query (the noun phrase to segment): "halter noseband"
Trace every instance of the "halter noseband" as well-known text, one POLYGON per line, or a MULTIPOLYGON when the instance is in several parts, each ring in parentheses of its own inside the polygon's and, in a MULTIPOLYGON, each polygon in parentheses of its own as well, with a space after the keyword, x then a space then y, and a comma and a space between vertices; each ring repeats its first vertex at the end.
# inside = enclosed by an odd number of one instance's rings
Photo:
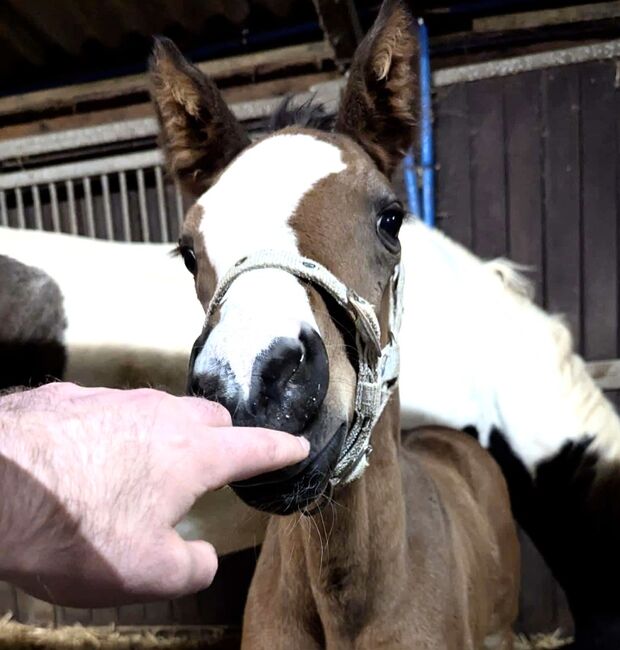
POLYGON ((360 477, 368 464, 368 457, 372 450, 370 443, 371 433, 398 383, 399 365, 399 348, 397 339, 402 313, 403 269, 397 266, 390 280, 391 286, 388 343, 381 349, 381 332, 374 306, 350 289, 328 270, 316 261, 300 256, 276 250, 264 250, 241 259, 227 272, 218 285, 206 311, 205 327, 207 326, 231 285, 241 274, 260 269, 274 269, 286 271, 308 284, 317 286, 328 292, 349 315, 356 330, 356 345, 358 353, 358 366, 354 415, 352 424, 346 435, 337 463, 330 479, 331 487, 351 482, 360 477))

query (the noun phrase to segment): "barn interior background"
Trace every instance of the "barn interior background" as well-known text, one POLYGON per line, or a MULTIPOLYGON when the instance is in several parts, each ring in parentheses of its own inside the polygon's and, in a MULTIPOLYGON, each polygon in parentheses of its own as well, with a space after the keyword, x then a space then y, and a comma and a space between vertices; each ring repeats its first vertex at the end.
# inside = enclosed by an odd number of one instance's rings
MULTIPOLYGON (((167 34, 206 72, 214 77, 236 114, 252 132, 259 133, 284 95, 294 93, 300 101, 314 95, 331 113, 336 109, 343 76, 355 47, 379 8, 377 0, 151 0, 147 3, 130 0, 8 0, 0 4, 0 224, 124 241, 175 242, 183 216, 185 200, 164 172, 156 141, 157 129, 148 97, 145 67, 153 34, 167 34)), ((620 232, 618 226, 620 154, 620 2, 573 3, 547 0, 485 0, 457 2, 427 0, 413 7, 424 14, 430 34, 434 96, 437 226, 484 257, 506 256, 531 267, 539 302, 552 311, 566 314, 581 353, 591 362, 593 371, 617 403, 620 336, 619 272, 620 232)), ((11 610, 17 620, 37 624, 199 625, 238 626, 257 551, 246 550, 224 558, 214 588, 196 597, 165 603, 106 610, 74 610, 42 604, 6 585, 0 586, 0 613, 11 610)), ((519 628, 524 631, 570 630, 570 617, 562 594, 529 542, 523 538, 523 587, 519 628)))

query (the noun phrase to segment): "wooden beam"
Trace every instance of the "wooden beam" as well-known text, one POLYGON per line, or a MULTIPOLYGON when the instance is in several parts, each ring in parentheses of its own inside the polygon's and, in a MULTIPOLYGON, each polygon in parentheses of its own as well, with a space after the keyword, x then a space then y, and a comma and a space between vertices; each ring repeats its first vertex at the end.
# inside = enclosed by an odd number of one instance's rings
MULTIPOLYGON (((28 136, 45 134, 79 128, 90 127, 111 123, 154 116, 151 102, 141 102, 127 106, 63 115, 56 117, 47 117, 0 128, 0 141, 28 136)), ((288 93, 295 94, 308 91, 314 85, 340 78, 339 72, 333 71, 281 78, 249 85, 229 87, 222 91, 224 98, 230 103, 246 102, 274 96, 282 96, 288 93)))
POLYGON ((29 62, 39 65, 45 61, 46 53, 45 47, 40 41, 39 35, 25 22, 20 14, 14 11, 12 7, 4 3, 0 3, 0 39, 6 43, 29 62))
MULTIPOLYGON (((144 73, 134 75, 17 95, 0 98, 0 117, 29 112, 42 112, 46 110, 75 106, 80 103, 102 101, 148 91, 148 75, 144 73)), ((324 60, 332 60, 333 54, 328 44, 323 42, 315 42, 199 63, 198 68, 212 78, 218 80, 245 75, 259 75, 304 65, 315 65, 319 69, 324 60)))
POLYGON ((312 0, 318 15, 321 26, 327 39, 334 50, 335 60, 339 66, 343 66, 350 61, 362 37, 362 31, 358 15, 353 0, 312 0))
POLYGON ((615 1, 577 6, 517 13, 500 16, 495 16, 473 19, 473 32, 489 32, 510 31, 528 29, 535 29, 546 26, 613 19, 620 16, 620 1, 615 1))
POLYGON ((620 390, 620 359, 611 359, 602 361, 588 362, 587 367, 588 371, 600 388, 604 390, 620 390))

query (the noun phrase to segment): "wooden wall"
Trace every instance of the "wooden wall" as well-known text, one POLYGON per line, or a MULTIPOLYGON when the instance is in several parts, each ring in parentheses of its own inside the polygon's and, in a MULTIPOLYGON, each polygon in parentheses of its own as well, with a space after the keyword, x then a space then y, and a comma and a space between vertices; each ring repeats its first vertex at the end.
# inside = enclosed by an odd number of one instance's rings
MULTIPOLYGON (((449 235, 485 258, 504 256, 531 267, 539 303, 552 312, 565 314, 575 338, 577 348, 589 360, 619 357, 619 256, 618 197, 620 96, 617 65, 613 60, 554 68, 438 88, 436 96, 437 224, 449 235)), ((570 628, 570 619, 563 594, 529 541, 523 538, 523 581, 520 626, 525 631, 552 630, 559 626, 570 628)))

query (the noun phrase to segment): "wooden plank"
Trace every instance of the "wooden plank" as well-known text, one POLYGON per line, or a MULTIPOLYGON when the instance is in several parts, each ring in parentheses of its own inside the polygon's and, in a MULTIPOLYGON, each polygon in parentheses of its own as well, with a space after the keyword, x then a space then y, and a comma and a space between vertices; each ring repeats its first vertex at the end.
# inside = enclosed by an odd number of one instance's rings
POLYGON ((159 602, 147 603, 144 607, 144 625, 151 626, 158 626, 166 624, 172 624, 174 620, 173 617, 172 601, 161 601, 159 602))
POLYGON ((496 16, 473 19, 472 27, 474 32, 495 32, 528 29, 534 29, 546 26, 580 22, 589 22, 614 18, 620 16, 620 1, 616 1, 582 5, 575 7, 564 7, 496 16))
POLYGON ((447 235, 468 248, 472 246, 472 226, 470 172, 470 139, 468 115, 469 115, 466 86, 460 84, 438 89, 434 113, 436 122, 436 137, 435 148, 437 163, 436 209, 437 224, 447 235))
POLYGON ((604 390, 620 390, 620 359, 605 360, 590 362, 587 365, 588 371, 600 388, 604 390))
POLYGON ((580 169, 579 80, 576 68, 560 68, 542 72, 542 103, 544 178, 544 246, 545 270, 543 303, 550 312, 563 314, 569 324, 575 340, 576 348, 580 350, 581 332, 581 297, 580 194, 581 180, 580 169))
MULTIPOLYGON (((17 95, 0 98, 0 117, 30 111, 41 111, 75 105, 82 102, 93 102, 146 92, 148 88, 148 74, 138 74, 128 76, 17 95)), ((200 70, 217 80, 243 75, 266 74, 279 70, 298 66, 316 64, 318 68, 324 61, 332 58, 332 53, 329 44, 322 42, 315 42, 204 62, 197 64, 200 70)))
POLYGON ((0 4, 0 40, 7 44, 29 63, 40 65, 45 63, 47 53, 45 45, 40 36, 24 18, 20 12, 16 12, 8 3, 4 2, 0 4))
POLYGON ((595 360, 618 356, 618 279, 617 172, 616 166, 617 126, 618 117, 615 96, 615 66, 608 63, 589 63, 580 67, 582 122, 582 176, 583 284, 584 288, 583 309, 584 354, 586 358, 595 360))
POLYGON ((506 129, 507 205, 509 258, 528 267, 528 276, 535 284, 537 301, 541 301, 543 280, 542 185, 541 134, 540 123, 540 72, 536 71, 522 74, 506 81, 504 88, 505 123, 510 127, 506 129))
POLYGON ((56 607, 56 618, 58 626, 79 624, 83 626, 87 626, 91 624, 92 620, 92 610, 88 609, 61 607, 56 607))
POLYGON ((470 150, 473 233, 472 249, 475 253, 484 258, 493 258, 506 255, 508 247, 506 221, 506 188, 503 105, 503 79, 487 79, 467 86, 471 140, 470 150))
POLYGON ((19 589, 15 590, 17 604, 16 607, 16 617, 18 614, 20 622, 31 625, 46 625, 54 621, 55 614, 53 605, 33 597, 19 589))
POLYGON ((145 605, 140 603, 127 605, 117 608, 117 620, 120 625, 143 625, 145 620, 146 613, 145 612, 145 605))
MULTIPOLYGON (((39 119, 0 128, 0 140, 7 140, 35 135, 40 135, 81 128, 91 127, 143 118, 149 118, 154 116, 153 106, 149 101, 129 106, 87 112, 39 119)), ((294 93, 306 92, 316 85, 338 79, 341 75, 335 71, 299 75, 223 89, 222 93, 227 102, 237 104, 294 93)))
POLYGON ((195 625, 202 622, 200 614, 198 595, 194 594, 176 599, 172 601, 172 617, 175 624, 186 625, 195 625))
POLYGON ((0 582, 0 618, 8 612, 12 612, 15 617, 18 613, 17 608, 17 597, 15 587, 7 582, 0 582))
POLYGON ((97 608, 91 610, 91 625, 96 626, 101 626, 114 624, 115 626, 118 622, 118 608, 97 608))
POLYGON ((342 64, 351 60, 358 45, 362 38, 363 34, 356 8, 353 0, 312 0, 318 16, 321 26, 334 52, 336 63, 342 64))

